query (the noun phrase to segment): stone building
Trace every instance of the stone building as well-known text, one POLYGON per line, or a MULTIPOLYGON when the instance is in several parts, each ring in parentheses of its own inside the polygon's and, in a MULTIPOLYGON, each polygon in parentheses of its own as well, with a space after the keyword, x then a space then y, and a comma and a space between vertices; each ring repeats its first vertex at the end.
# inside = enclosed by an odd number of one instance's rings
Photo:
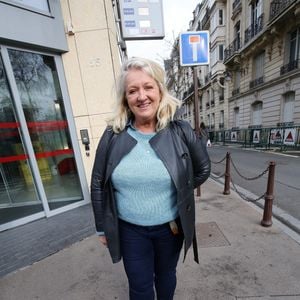
MULTIPOLYGON (((212 139, 216 142, 237 142, 256 146, 277 145, 298 147, 300 143, 300 96, 299 92, 300 76, 299 64, 300 56, 300 0, 271 1, 255 0, 237 0, 233 1, 219 0, 203 0, 196 8, 188 30, 210 30, 210 66, 195 68, 199 79, 199 105, 200 109, 199 119, 204 121, 209 127, 212 139)), ((188 120, 194 125, 193 94, 187 93, 193 90, 191 80, 186 82, 184 95, 176 94, 183 99, 183 107, 181 117, 188 120)), ((185 76, 190 71, 186 67, 185 76)))

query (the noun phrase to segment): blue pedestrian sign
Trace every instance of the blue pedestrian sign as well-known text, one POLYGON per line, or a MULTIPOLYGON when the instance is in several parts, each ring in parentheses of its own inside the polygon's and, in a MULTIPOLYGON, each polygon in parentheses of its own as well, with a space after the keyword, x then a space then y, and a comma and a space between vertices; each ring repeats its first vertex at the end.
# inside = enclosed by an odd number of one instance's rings
POLYGON ((180 66, 186 66, 209 65, 209 31, 187 31, 189 32, 184 32, 180 34, 180 39, 179 43, 180 49, 180 66))

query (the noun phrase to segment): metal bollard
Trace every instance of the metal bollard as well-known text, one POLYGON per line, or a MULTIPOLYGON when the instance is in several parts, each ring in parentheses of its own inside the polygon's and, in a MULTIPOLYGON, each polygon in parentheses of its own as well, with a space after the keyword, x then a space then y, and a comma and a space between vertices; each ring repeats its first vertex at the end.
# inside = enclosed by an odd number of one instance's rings
POLYGON ((230 163, 231 157, 229 152, 227 152, 226 157, 226 165, 225 176, 224 189, 223 194, 225 195, 229 195, 230 193, 230 163))
POLYGON ((265 195, 265 199, 264 208, 263 218, 261 222, 261 226, 268 227, 272 225, 272 208, 274 196, 273 193, 274 188, 275 168, 276 163, 272 161, 272 162, 269 163, 269 168, 268 177, 267 190, 265 195))

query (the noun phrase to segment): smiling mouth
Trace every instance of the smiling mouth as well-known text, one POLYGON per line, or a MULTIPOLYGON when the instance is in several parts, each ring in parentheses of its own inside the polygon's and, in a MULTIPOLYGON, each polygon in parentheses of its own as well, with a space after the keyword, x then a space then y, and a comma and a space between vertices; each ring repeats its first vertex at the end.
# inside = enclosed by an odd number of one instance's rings
POLYGON ((149 107, 151 103, 150 102, 147 102, 143 103, 137 105, 138 108, 143 108, 141 109, 149 107))

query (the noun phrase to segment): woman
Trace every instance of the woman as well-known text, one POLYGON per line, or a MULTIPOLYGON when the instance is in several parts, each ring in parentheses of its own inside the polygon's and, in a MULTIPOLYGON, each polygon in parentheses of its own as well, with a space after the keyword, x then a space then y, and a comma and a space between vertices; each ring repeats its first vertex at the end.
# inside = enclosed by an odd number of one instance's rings
POLYGON ((140 58, 132 58, 124 63, 118 83, 118 101, 116 111, 101 139, 97 151, 92 174, 91 195, 97 232, 101 243, 107 246, 114 263, 122 259, 128 279, 130 300, 154 299, 154 285, 158 299, 173 299, 176 283, 176 267, 184 240, 184 257, 192 243, 194 244, 195 260, 198 261, 195 234, 195 212, 194 189, 205 181, 210 173, 210 163, 208 155, 199 138, 197 138, 189 124, 183 121, 173 121, 174 115, 181 102, 172 97, 168 92, 164 83, 165 74, 162 68, 155 62, 140 58))

